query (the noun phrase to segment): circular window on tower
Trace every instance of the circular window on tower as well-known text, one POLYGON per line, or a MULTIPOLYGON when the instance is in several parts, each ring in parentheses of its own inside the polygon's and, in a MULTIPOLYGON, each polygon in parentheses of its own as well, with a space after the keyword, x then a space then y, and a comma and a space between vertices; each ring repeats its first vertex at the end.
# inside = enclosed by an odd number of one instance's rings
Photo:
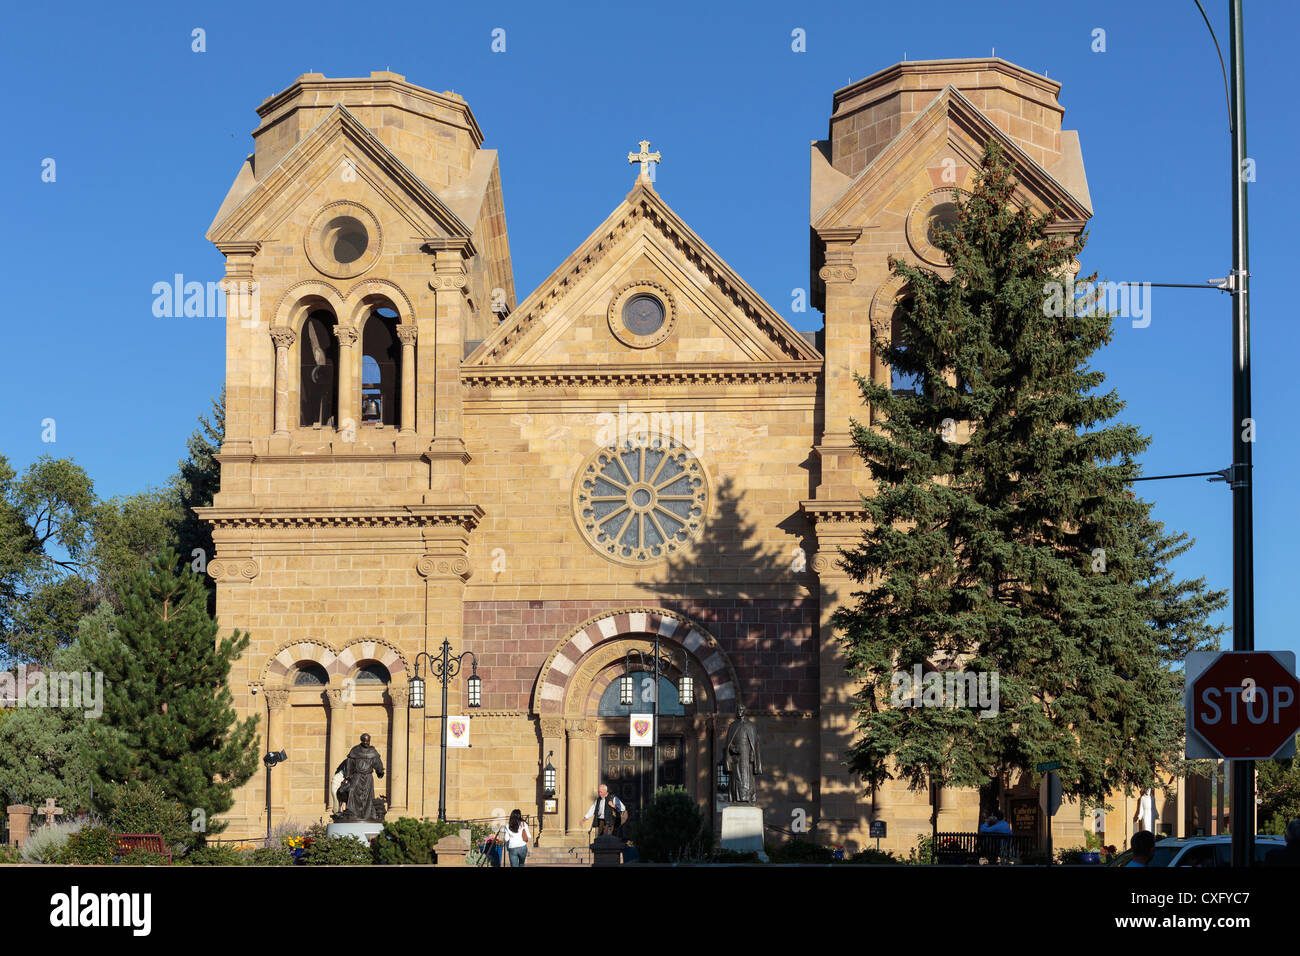
POLYGON ((641 282, 625 286, 616 292, 611 300, 608 319, 611 329, 617 338, 626 345, 636 348, 648 348, 660 344, 671 334, 675 321, 672 297, 667 288, 657 283, 641 282))
POLYGON ((936 245, 939 234, 955 228, 959 214, 957 199, 969 200, 969 192, 958 187, 943 187, 931 191, 914 203, 907 218, 906 231, 909 244, 920 259, 932 265, 947 266, 946 256, 936 245))
POLYGON ((353 202, 335 202, 324 207, 316 213, 307 229, 306 248, 309 260, 321 273, 334 278, 352 278, 368 270, 378 259, 382 236, 378 220, 367 208, 353 202))
POLYGON ((654 437, 644 442, 626 442, 597 449, 579 468, 573 491, 574 516, 584 537, 593 548, 612 561, 641 567, 662 561, 679 552, 701 533, 710 504, 710 489, 704 467, 689 449, 667 438, 654 437))

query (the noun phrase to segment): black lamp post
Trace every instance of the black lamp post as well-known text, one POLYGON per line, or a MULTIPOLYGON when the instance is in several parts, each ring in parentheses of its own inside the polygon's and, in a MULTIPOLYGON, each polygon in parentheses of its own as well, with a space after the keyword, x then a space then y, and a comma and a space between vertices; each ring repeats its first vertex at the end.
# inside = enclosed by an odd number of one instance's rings
MULTIPOLYGON (((694 682, 687 672, 689 660, 684 650, 680 665, 672 653, 661 649, 659 634, 655 634, 653 639, 652 651, 649 656, 653 666, 653 711, 652 730, 653 746, 651 799, 659 788, 659 682, 661 669, 677 668, 683 674, 678 687, 679 699, 683 705, 694 704, 694 682)), ((633 654, 637 657, 638 664, 643 671, 647 669, 646 656, 633 647, 625 656, 625 673, 620 679, 620 701, 623 705, 632 706, 634 695, 633 689, 634 681, 630 673, 633 654)))
POLYGON ((268 847, 272 831, 272 824, 271 820, 272 810, 271 781, 271 771, 274 766, 287 760, 287 752, 283 750, 276 752, 269 752, 263 756, 263 760, 266 770, 266 805, 267 835, 268 847))
POLYGON ((468 707, 475 708, 481 707, 482 681, 477 674, 477 658, 470 650, 452 656, 450 641, 443 639, 440 656, 435 657, 423 650, 415 656, 415 676, 409 681, 410 693, 409 706, 413 709, 423 709, 425 705, 425 682, 420 676, 420 658, 427 659, 431 676, 442 683, 442 691, 440 757, 440 786, 438 816, 440 822, 446 822, 446 793, 448 684, 460 673, 462 661, 465 657, 470 657, 472 665, 472 675, 467 679, 468 707))

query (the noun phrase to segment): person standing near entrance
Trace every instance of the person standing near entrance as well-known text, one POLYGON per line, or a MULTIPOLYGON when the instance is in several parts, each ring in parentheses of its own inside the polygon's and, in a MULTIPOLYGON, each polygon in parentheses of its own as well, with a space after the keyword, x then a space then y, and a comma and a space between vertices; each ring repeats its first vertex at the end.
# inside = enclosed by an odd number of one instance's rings
POLYGON ((506 841, 506 847, 511 867, 522 867, 525 863, 531 839, 531 835, 519 809, 515 809, 511 813, 505 835, 506 841))
POLYGON ((598 827, 598 835, 612 835, 617 827, 623 823, 623 816, 626 812, 626 807, 618 797, 610 795, 607 785, 603 783, 598 786, 598 795, 596 800, 584 816, 583 821, 591 820, 590 829, 593 824, 598 827))

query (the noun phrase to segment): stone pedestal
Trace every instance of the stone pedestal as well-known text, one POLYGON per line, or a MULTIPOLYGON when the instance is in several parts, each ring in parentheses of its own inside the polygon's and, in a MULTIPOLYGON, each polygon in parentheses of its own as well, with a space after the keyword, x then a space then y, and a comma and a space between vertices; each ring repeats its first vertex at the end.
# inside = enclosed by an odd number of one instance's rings
POLYGON ((326 826, 326 834, 331 837, 338 836, 346 836, 354 838, 369 847, 374 836, 383 831, 383 822, 363 821, 331 823, 326 826))
POLYGON ((462 832, 444 837, 434 846, 438 867, 464 867, 470 843, 464 834, 469 831, 460 831, 462 832))
POLYGON ((30 833, 30 821, 35 809, 30 805, 20 804, 6 806, 9 828, 9 843, 21 849, 26 843, 30 833))
POLYGON ((728 806, 723 810, 720 843, 721 849, 744 853, 755 852, 764 863, 768 861, 764 848, 764 825, 762 809, 756 806, 728 806))
POLYGON ((593 854, 593 866, 603 866, 622 865, 622 853, 625 841, 618 837, 608 834, 596 837, 590 846, 593 854))

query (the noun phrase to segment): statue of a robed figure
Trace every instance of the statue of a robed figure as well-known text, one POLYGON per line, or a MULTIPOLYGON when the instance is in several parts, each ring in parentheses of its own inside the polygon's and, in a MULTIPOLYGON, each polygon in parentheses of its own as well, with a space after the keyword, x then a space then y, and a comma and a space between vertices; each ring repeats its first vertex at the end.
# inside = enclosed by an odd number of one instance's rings
POLYGON ((366 821, 382 822, 386 811, 383 799, 375 797, 373 773, 383 779, 384 771, 382 760, 377 750, 371 746, 370 734, 361 734, 359 745, 352 748, 335 772, 344 776, 336 794, 343 807, 342 812, 334 815, 335 822, 366 821))
POLYGON ((762 773, 760 749, 756 727, 746 718, 746 710, 743 705, 738 707, 736 719, 728 729, 725 742, 725 765, 730 777, 729 798, 733 805, 753 805, 756 800, 756 776, 762 773))

